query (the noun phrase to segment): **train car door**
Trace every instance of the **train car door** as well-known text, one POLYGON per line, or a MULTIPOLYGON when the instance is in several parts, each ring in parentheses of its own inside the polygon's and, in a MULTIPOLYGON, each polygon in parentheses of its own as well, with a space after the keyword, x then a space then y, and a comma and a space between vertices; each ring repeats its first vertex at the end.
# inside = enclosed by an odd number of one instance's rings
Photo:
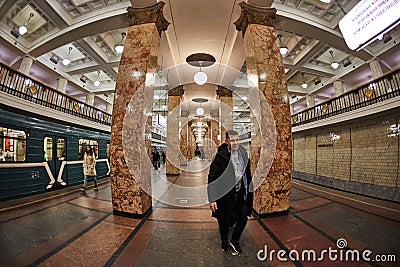
POLYGON ((51 188, 57 188, 61 187, 65 183, 60 181, 66 181, 66 168, 65 164, 66 158, 66 138, 58 136, 48 136, 44 138, 44 161, 46 161, 52 174, 54 181, 50 181, 50 183, 54 182, 51 188))

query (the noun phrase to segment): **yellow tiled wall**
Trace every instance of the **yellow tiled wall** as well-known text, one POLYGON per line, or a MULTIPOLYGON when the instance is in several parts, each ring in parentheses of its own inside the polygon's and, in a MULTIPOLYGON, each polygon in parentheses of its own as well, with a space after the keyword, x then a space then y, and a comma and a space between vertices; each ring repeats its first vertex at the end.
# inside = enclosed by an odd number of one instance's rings
POLYGON ((393 116, 373 120, 354 123, 349 123, 343 126, 335 126, 322 130, 306 133, 293 133, 293 169, 297 172, 319 176, 334 178, 334 179, 375 185, 400 188, 399 153, 399 118, 397 114, 393 116))

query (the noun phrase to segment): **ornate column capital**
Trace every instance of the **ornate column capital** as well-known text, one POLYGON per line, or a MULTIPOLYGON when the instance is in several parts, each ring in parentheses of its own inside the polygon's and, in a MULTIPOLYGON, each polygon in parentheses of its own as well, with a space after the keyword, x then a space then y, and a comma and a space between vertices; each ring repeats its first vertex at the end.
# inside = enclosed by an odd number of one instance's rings
POLYGON ((165 2, 158 2, 157 4, 147 7, 141 8, 127 7, 128 15, 130 19, 130 26, 138 25, 142 24, 151 23, 155 23, 160 36, 161 38, 162 31, 166 31, 170 23, 167 21, 163 15, 163 7, 165 4, 165 2))
POLYGON ((225 97, 232 97, 232 91, 224 87, 218 85, 217 94, 220 97, 224 96, 225 97))
POLYGON ((238 5, 242 8, 240 17, 235 23, 237 30, 242 32, 242 36, 244 36, 246 31, 249 24, 256 24, 268 26, 273 27, 275 26, 275 20, 277 16, 275 8, 268 8, 255 6, 244 2, 242 2, 238 5))
POLYGON ((168 96, 183 96, 185 90, 184 90, 182 85, 180 86, 179 86, 169 90, 168 92, 168 96))

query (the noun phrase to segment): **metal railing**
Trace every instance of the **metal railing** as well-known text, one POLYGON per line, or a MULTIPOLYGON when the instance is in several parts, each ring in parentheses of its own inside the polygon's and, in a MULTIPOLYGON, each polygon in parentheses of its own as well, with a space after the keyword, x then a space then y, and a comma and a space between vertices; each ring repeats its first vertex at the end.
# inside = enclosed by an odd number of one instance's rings
POLYGON ((291 122, 293 127, 309 123, 361 108, 395 97, 400 95, 400 68, 368 83, 346 93, 300 112, 291 116, 291 122))
POLYGON ((109 126, 111 126, 112 115, 71 97, 37 81, 16 70, 14 70, 0 62, 0 90, 6 93, 26 100, 43 106, 69 114, 88 120, 109 126))

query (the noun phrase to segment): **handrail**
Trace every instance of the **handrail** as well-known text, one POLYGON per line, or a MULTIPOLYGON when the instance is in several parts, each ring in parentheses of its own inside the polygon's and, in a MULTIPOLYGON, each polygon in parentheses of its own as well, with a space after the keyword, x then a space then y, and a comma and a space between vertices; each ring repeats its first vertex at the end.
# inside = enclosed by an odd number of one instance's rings
POLYGON ((111 126, 112 115, 71 97, 48 86, 0 62, 0 89, 1 91, 37 104, 85 119, 99 123, 104 125, 111 126))
POLYGON ((343 94, 300 112, 291 116, 291 122, 293 127, 334 116, 342 113, 351 111, 389 99, 400 95, 400 68, 370 82, 364 84, 354 89, 343 94))

